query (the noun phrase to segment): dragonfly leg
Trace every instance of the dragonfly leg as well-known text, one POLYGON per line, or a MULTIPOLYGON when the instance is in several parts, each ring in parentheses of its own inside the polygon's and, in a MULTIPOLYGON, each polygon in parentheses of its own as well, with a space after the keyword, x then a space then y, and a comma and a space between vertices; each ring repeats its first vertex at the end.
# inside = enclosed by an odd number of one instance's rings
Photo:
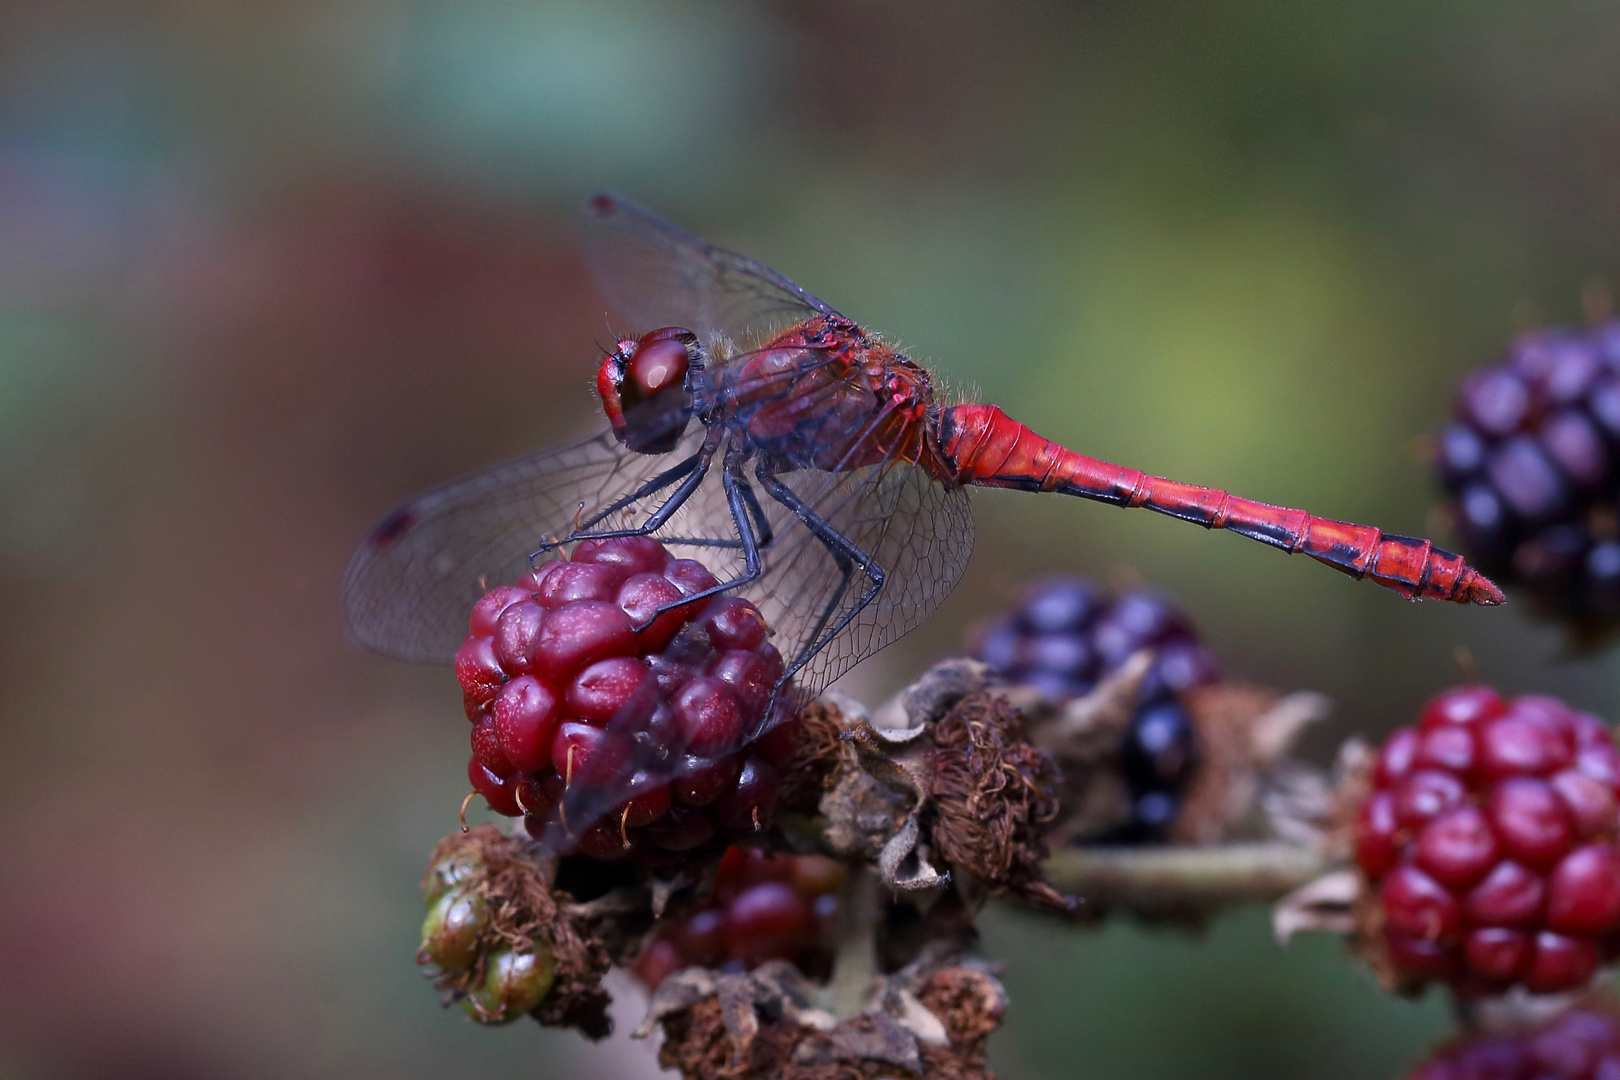
POLYGON ((663 614, 730 591, 751 583, 760 577, 762 570, 759 539, 755 530, 754 513, 762 519, 758 504, 741 469, 741 454, 733 448, 729 453, 721 477, 730 515, 738 534, 738 541, 744 560, 744 572, 736 577, 656 609, 645 623, 634 628, 639 631, 663 614))
POLYGON ((791 511, 826 549, 842 571, 842 580, 825 607, 808 642, 789 663, 773 691, 773 698, 787 682, 862 612, 879 595, 885 580, 885 571, 875 560, 802 501, 784 482, 761 466, 756 474, 769 495, 791 511), (852 608, 828 626, 848 590, 856 567, 866 576, 868 584, 852 608))
POLYGON ((578 525, 566 536, 559 540, 545 543, 529 556, 531 562, 565 544, 584 540, 646 535, 661 527, 688 500, 707 474, 719 441, 717 437, 712 437, 693 455, 649 480, 633 492, 620 498, 578 525), (640 526, 628 529, 589 531, 591 526, 647 497, 665 489, 678 480, 683 482, 640 526))
MULTIPOLYGON (((771 546, 774 540, 774 531, 763 511, 751 485, 743 482, 738 487, 754 523, 758 548, 763 551, 771 546)), ((734 549, 741 547, 740 541, 720 538, 663 536, 658 539, 667 546, 686 546, 734 549)))
POLYGON ((760 549, 768 549, 774 542, 774 533, 753 489, 739 473, 739 486, 742 497, 754 521, 757 532, 757 542, 760 549))
POLYGON ((708 465, 704 460, 704 453, 702 449, 682 461, 647 481, 641 487, 619 499, 576 526, 576 532, 589 529, 612 515, 638 501, 662 490, 678 480, 686 477, 695 470, 708 465))

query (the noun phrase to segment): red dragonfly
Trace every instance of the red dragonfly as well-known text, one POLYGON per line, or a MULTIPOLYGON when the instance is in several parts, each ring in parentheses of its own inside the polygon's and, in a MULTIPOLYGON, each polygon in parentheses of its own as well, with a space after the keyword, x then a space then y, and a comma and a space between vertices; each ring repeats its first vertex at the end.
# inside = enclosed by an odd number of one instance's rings
POLYGON ((930 372, 789 279, 750 259, 714 247, 627 201, 599 194, 582 213, 585 245, 592 271, 615 316, 640 334, 620 340, 598 370, 598 391, 608 424, 596 435, 470 476, 413 499, 390 514, 356 553, 346 573, 343 602, 351 633, 363 645, 407 660, 448 662, 464 636, 469 612, 485 586, 514 581, 551 551, 590 538, 647 534, 708 564, 721 583, 681 604, 715 593, 741 592, 758 606, 770 626, 797 696, 807 696, 914 627, 940 605, 964 570, 974 538, 966 487, 1000 487, 1072 495, 1125 507, 1141 507, 1312 557, 1357 579, 1367 577, 1407 597, 1492 605, 1504 600, 1498 588, 1458 556, 1418 540, 1144 474, 1079 454, 1038 435, 994 406, 939 401, 930 372))

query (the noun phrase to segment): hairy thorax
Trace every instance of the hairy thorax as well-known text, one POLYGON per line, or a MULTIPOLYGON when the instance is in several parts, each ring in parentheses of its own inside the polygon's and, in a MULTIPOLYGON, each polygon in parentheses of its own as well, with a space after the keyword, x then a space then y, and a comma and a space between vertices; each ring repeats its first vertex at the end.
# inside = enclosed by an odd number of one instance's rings
POLYGON ((787 330, 747 357, 728 380, 736 423, 754 450, 787 469, 813 468, 836 472, 900 460, 921 463, 931 459, 926 431, 933 403, 933 390, 925 370, 873 338, 850 321, 823 315, 787 330))

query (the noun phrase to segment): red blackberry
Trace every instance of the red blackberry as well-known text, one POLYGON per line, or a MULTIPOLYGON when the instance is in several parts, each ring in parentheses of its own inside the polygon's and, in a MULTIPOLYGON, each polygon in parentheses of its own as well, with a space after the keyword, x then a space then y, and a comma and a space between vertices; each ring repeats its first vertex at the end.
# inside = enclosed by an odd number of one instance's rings
POLYGON ((1620 483, 1615 453, 1620 447, 1620 323, 1610 323, 1587 333, 1564 329, 1534 332, 1516 339, 1502 362, 1470 374, 1457 395, 1453 422, 1440 433, 1435 471, 1451 498, 1450 509, 1461 546, 1482 571, 1525 590, 1541 607, 1586 629, 1620 614, 1620 527, 1617 523, 1620 483))
POLYGON ((1132 801, 1132 822, 1117 839, 1135 841, 1162 839, 1178 811, 1180 797, 1196 767, 1196 742, 1191 717, 1181 699, 1182 692, 1217 679, 1214 659, 1198 641, 1184 613, 1169 598, 1149 589, 1135 589, 1114 597, 1082 577, 1054 576, 1032 584, 1015 610, 981 635, 973 652, 1003 678, 1035 687, 1053 705, 1083 695, 1140 649, 1153 649, 1154 659, 1139 689, 1138 703, 1122 748, 1124 773, 1132 801))
POLYGON ((1408 1075, 1408 1080, 1620 1080, 1620 1017, 1610 1005, 1582 1007, 1563 1012, 1535 1029, 1504 1035, 1474 1035, 1462 1037, 1437 1051, 1408 1075))
POLYGON ((1423 710, 1418 726, 1394 732, 1381 748, 1372 773, 1372 790, 1358 809, 1354 836, 1356 861, 1375 894, 1389 961, 1402 986, 1414 989, 1431 980, 1448 982, 1462 994, 1495 993, 1520 982, 1533 992, 1563 991, 1586 984, 1604 958, 1614 956, 1620 930, 1620 753, 1604 723, 1546 696, 1524 696, 1507 702, 1487 686, 1465 686, 1442 693, 1423 710))
POLYGON ((579 852, 600 859, 659 860, 705 844, 721 830, 752 831, 770 824, 781 766, 795 747, 787 694, 772 695, 785 667, 755 606, 739 598, 721 596, 657 613, 660 609, 717 584, 707 570, 692 560, 673 560, 659 542, 642 536, 579 543, 572 556, 544 564, 515 585, 492 588, 475 606, 455 664, 472 730, 468 780, 496 813, 525 817, 530 833, 539 837, 563 811, 564 794, 580 786, 615 789, 623 797, 610 813, 590 822, 561 822, 579 852), (777 713, 771 736, 745 747, 748 736, 763 727, 767 707, 777 713))
POLYGON ((773 856, 731 846, 721 860, 711 896, 702 907, 662 930, 634 965, 634 974, 652 991, 669 975, 692 965, 741 971, 778 958, 813 968, 829 960, 837 915, 837 894, 845 875, 841 864, 821 856, 773 856))

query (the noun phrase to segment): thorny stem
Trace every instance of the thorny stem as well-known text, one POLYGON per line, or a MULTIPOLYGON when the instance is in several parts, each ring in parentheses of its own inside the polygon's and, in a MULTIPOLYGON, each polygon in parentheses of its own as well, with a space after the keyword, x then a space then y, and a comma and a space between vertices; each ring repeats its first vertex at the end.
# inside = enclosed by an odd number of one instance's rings
POLYGON ((1272 901, 1308 883, 1332 868, 1326 858, 1311 848, 1279 842, 1253 842, 1210 847, 1122 848, 1065 848, 1052 854, 1045 865, 1052 882, 1059 891, 1080 896, 1094 904, 1157 907, 1168 905, 1210 907, 1239 902, 1272 901))

